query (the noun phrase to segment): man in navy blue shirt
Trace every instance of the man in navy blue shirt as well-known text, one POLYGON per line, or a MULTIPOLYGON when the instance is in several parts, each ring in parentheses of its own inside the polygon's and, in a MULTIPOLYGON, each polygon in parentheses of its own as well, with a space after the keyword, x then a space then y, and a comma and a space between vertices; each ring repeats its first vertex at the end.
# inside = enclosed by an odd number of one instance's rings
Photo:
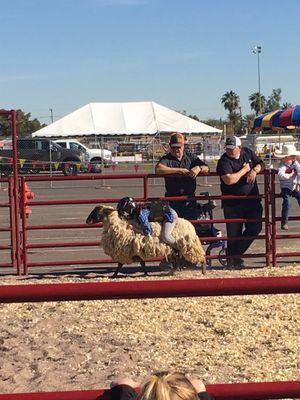
MULTIPOLYGON (((194 154, 185 151, 185 141, 184 136, 180 133, 173 133, 170 137, 169 145, 171 150, 157 162, 155 173, 165 176, 165 186, 166 190, 165 197, 185 196, 194 197, 196 190, 196 177, 200 174, 204 174, 209 172, 209 167, 194 154), (174 173, 181 176, 170 177, 167 175, 174 175, 174 173)), ((198 215, 197 203, 196 200, 186 200, 182 201, 169 201, 170 205, 177 213, 179 217, 190 219, 196 219, 198 215)))
MULTIPOLYGON (((226 152, 222 156, 218 162, 217 167, 217 172, 220 177, 222 195, 248 196, 259 195, 259 191, 256 179, 257 174, 264 170, 264 163, 251 149, 241 147, 241 141, 237 136, 232 136, 227 138, 225 145, 226 152)), ((260 198, 252 199, 245 199, 222 199, 222 205, 225 219, 231 219, 235 218, 262 219, 262 208, 260 198)), ((262 222, 232 222, 226 223, 227 237, 248 236, 255 236, 259 234, 262 228, 262 222), (246 228, 243 230, 244 224, 246 228)), ((228 256, 237 256, 228 259, 228 266, 241 268, 244 266, 244 262, 240 255, 244 254, 254 240, 250 239, 248 240, 233 240, 228 242, 227 252, 228 256)))

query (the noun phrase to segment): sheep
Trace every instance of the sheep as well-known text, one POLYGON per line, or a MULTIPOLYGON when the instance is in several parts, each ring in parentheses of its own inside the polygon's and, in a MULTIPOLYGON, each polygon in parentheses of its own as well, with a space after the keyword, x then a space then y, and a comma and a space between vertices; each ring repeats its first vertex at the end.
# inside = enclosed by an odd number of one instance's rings
POLYGON ((94 224, 99 222, 103 222, 103 230, 101 244, 105 253, 111 257, 113 261, 118 262, 118 267, 112 277, 116 277, 123 265, 138 261, 140 262, 146 276, 145 259, 159 257, 173 262, 173 267, 179 259, 183 258, 187 261, 194 264, 205 262, 205 253, 203 249, 194 227, 189 221, 179 217, 172 233, 173 237, 175 238, 178 251, 160 240, 161 224, 157 222, 151 222, 153 233, 147 236, 137 232, 129 221, 120 217, 116 209, 110 206, 99 205, 89 215, 86 220, 86 224, 94 224))

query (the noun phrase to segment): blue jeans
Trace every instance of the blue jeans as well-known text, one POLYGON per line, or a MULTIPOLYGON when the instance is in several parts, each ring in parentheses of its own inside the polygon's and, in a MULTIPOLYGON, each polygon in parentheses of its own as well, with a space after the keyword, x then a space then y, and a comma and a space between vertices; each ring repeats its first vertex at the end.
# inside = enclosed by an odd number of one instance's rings
POLYGON ((281 193, 282 199, 283 197, 282 208, 281 223, 282 225, 287 224, 288 220, 289 213, 291 206, 291 198, 294 197, 297 199, 297 200, 300 207, 300 192, 293 191, 290 189, 286 188, 282 188, 281 193))

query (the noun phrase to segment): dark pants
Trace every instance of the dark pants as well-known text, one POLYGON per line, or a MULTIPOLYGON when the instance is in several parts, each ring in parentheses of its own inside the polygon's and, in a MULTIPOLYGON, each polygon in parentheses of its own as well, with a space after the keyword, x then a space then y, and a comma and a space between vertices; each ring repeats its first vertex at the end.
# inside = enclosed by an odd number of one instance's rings
MULTIPOLYGON (((240 203, 233 206, 224 206, 224 216, 226 219, 233 218, 262 219, 262 206, 260 202, 250 203, 241 200, 240 203)), ((228 238, 240 236, 245 237, 250 236, 254 236, 258 235, 261 231, 262 227, 262 222, 247 222, 243 223, 235 222, 230 223, 226 223, 227 234, 228 238), (245 225, 245 229, 243 230, 244 225, 245 225)), ((253 239, 248 240, 236 240, 232 241, 228 240, 227 249, 228 255, 243 255, 252 243, 253 239)))
POLYGON ((199 214, 199 211, 197 205, 197 201, 195 200, 190 200, 186 201, 170 201, 169 203, 172 208, 177 212, 178 216, 179 217, 187 219, 197 219, 199 214))
POLYGON ((282 199, 283 197, 282 208, 282 212, 281 217, 282 217, 281 221, 282 225, 286 224, 288 221, 289 212, 291 207, 291 198, 294 197, 297 199, 299 205, 300 207, 300 192, 293 191, 290 189, 286 188, 282 188, 281 193, 282 199))

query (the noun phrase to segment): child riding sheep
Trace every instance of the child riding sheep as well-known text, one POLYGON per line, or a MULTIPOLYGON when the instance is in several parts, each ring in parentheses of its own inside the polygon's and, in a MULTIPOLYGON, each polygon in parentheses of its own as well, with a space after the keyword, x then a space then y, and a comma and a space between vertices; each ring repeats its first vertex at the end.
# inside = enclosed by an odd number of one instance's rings
POLYGON ((152 230, 150 222, 162 222, 161 239, 167 244, 176 249, 176 243, 175 238, 171 235, 178 218, 176 211, 169 206, 168 202, 157 200, 145 203, 135 203, 131 197, 124 197, 118 202, 117 209, 119 216, 133 222, 133 227, 135 231, 140 232, 142 229, 142 233, 147 236, 152 234, 152 230), (138 227, 136 224, 137 221, 138 227))

